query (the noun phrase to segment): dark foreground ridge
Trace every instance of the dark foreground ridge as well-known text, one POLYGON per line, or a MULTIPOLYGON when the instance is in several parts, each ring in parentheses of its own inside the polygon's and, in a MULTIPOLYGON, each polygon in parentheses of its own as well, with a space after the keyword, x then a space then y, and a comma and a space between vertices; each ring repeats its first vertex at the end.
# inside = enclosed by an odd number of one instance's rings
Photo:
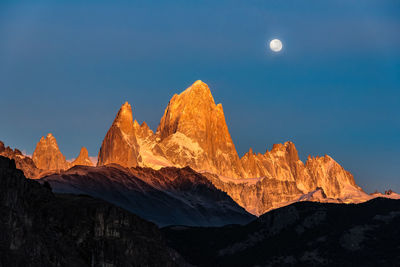
POLYGON ((22 171, 16 169, 15 161, 1 156, 0 157, 0 266, 124 266, 176 266, 179 258, 177 254, 167 247, 156 225, 146 221, 120 208, 106 202, 86 196, 62 195, 53 194, 48 184, 42 185, 35 181, 26 179, 22 171))
POLYGON ((163 229, 171 247, 175 248, 181 255, 191 263, 198 266, 399 266, 400 258, 400 200, 377 198, 361 204, 335 204, 308 202, 300 202, 266 213, 250 224, 243 226, 228 226, 217 228, 211 228, 172 226, 163 229))
POLYGON ((126 168, 116 164, 112 164, 104 166, 95 167, 83 166, 76 166, 66 171, 62 171, 43 178, 39 181, 50 183, 53 191, 59 193, 86 194, 117 205, 161 226, 180 224, 194 226, 221 226, 229 224, 246 224, 256 218, 236 203, 224 192, 216 188, 207 178, 188 167, 182 168, 168 167, 157 170, 139 167, 131 168, 126 168))

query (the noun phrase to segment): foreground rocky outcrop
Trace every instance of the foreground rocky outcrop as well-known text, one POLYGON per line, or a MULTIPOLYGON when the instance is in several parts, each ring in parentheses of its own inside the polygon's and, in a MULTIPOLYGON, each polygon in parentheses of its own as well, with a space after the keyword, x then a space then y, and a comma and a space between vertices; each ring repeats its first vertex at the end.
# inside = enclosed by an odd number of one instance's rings
POLYGON ((228 226, 217 228, 210 228, 173 226, 162 229, 169 240, 168 244, 177 250, 186 260, 197 266, 347 266, 398 266, 400 259, 400 227, 400 200, 377 198, 361 204, 340 204, 305 202, 301 202, 271 211, 246 226, 228 226))
POLYGON ((41 173, 45 171, 38 169, 33 160, 28 156, 25 155, 19 150, 17 148, 13 149, 8 146, 6 147, 2 141, 0 141, 0 156, 3 156, 14 160, 18 169, 21 169, 24 173, 25 176, 32 179, 40 177, 41 173))
POLYGON ((38 168, 47 171, 51 171, 64 170, 70 168, 70 163, 66 161, 65 156, 60 152, 56 139, 50 132, 46 137, 42 137, 37 144, 34 153, 33 151, 32 159, 38 168))
POLYGON ((26 179, 21 171, 16 169, 15 161, 0 156, 0 266, 123 266, 176 266, 179 261, 179 256, 165 245, 164 241, 156 226, 122 209, 103 201, 86 196, 53 194, 48 184, 42 185, 35 181, 26 179))
POLYGON ((236 203, 225 193, 217 189, 207 178, 188 167, 182 169, 173 167, 163 168, 159 170, 138 167, 132 168, 125 168, 114 164, 104 166, 94 167, 76 166, 66 171, 50 175, 41 179, 40 182, 48 182, 55 192, 64 193, 85 194, 111 202, 161 226, 176 224, 200 226, 219 226, 229 224, 245 224, 255 218, 236 203))

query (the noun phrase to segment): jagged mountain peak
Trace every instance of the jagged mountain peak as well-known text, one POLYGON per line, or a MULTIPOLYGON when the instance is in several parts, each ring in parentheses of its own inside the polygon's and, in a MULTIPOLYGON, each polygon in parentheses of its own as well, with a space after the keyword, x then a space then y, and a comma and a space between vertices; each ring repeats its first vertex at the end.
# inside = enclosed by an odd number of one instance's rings
POLYGON ((135 119, 133 123, 133 125, 135 129, 140 128, 140 124, 138 123, 136 119, 135 119))
POLYGON ((53 144, 58 147, 58 145, 56 141, 56 139, 53 135, 52 133, 48 133, 46 136, 42 136, 39 142, 44 143, 49 143, 53 144))
POLYGON ((130 103, 125 102, 119 110, 113 123, 107 133, 104 139, 98 155, 98 166, 114 163, 119 164, 125 167, 132 167, 137 166, 138 162, 139 146, 135 134, 135 125, 133 119, 132 109, 130 103))
POLYGON ((89 157, 89 154, 87 149, 85 148, 87 147, 82 147, 78 156, 72 163, 73 166, 77 165, 92 166, 93 166, 93 164, 89 157))
POLYGON ((149 131, 153 132, 145 121, 143 121, 140 125, 136 119, 135 119, 133 123, 133 126, 136 132, 137 135, 139 133, 136 131, 149 132, 149 131))
POLYGON ((287 150, 294 150, 298 151, 297 150, 293 142, 289 141, 287 141, 283 143, 273 144, 273 148, 272 148, 271 152, 274 151, 275 151, 282 150, 280 151, 287 150))
POLYGON ((35 149, 33 153, 32 159, 38 168, 44 170, 60 170, 69 168, 69 164, 66 160, 64 155, 60 151, 55 137, 49 132, 46 137, 42 136, 35 149))
POLYGON ((191 97, 197 97, 197 98, 206 96, 214 102, 211 92, 207 84, 201 81, 202 80, 198 80, 193 83, 193 84, 180 94, 181 95, 187 94, 191 94, 191 97))
POLYGON ((121 129, 124 133, 130 133, 133 128, 133 116, 132 109, 131 105, 127 102, 125 102, 121 107, 117 114, 113 123, 113 125, 115 125, 121 129))
POLYGON ((270 151, 267 150, 265 154, 266 155, 284 156, 285 157, 289 160, 292 161, 299 161, 298 152, 293 142, 289 141, 286 142, 282 144, 281 143, 277 144, 274 144, 272 150, 270 151))
POLYGON ((330 166, 338 166, 341 168, 342 168, 339 163, 336 162, 333 158, 326 154, 323 156, 313 156, 315 157, 309 156, 306 163, 307 165, 307 161, 310 164, 315 163, 319 164, 317 165, 326 164, 330 163, 330 166))
POLYGON ((144 129, 148 129, 151 130, 147 123, 144 121, 143 121, 141 125, 139 126, 144 129))
POLYGON ((157 129, 157 136, 161 139, 161 143, 160 147, 168 157, 172 157, 171 161, 183 166, 189 165, 197 170, 206 170, 233 177, 241 177, 243 173, 236 150, 227 127, 222 107, 222 105, 216 105, 208 85, 200 81, 196 81, 194 84, 178 95, 173 96, 168 105, 157 129), (187 140, 186 144, 172 144, 178 140, 187 140), (182 154, 186 156, 184 160, 176 159, 182 154))

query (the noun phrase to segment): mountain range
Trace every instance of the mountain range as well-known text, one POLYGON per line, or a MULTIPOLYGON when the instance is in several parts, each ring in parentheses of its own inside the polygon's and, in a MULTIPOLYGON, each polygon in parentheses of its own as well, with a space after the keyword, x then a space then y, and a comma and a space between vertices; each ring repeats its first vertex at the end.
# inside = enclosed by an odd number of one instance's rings
MULTIPOLYGON (((16 168, 16 160, 0 156, 0 266, 25 266, 29 267, 56 266, 108 266, 112 267, 141 266, 180 266, 184 267, 199 266, 391 266, 397 266, 399 261, 400 233, 398 226, 400 222, 400 200, 376 198, 360 204, 342 204, 301 201, 271 211, 248 223, 215 227, 194 227, 177 225, 161 228, 120 207, 87 195, 53 193, 49 182, 39 183, 40 180, 26 179, 22 171, 16 168)), ((320 188, 312 193, 316 197, 324 195, 320 188)), ((146 171, 137 168, 137 172, 146 171)))
MULTIPOLYGON (((144 122, 140 125, 134 117, 131 105, 127 102, 122 105, 104 138, 99 151, 97 164, 93 167, 86 148, 82 148, 77 159, 69 163, 60 151, 55 138, 51 133, 40 139, 31 158, 22 154, 19 150, 14 150, 0 146, 0 154, 14 159, 18 168, 22 169, 27 177, 50 183, 54 192, 85 194, 101 198, 138 214, 160 225, 182 224, 198 226, 216 226, 234 223, 244 224, 253 219, 251 214, 259 216, 269 211, 295 202, 307 200, 321 202, 346 203, 358 203, 367 201, 378 195, 367 195, 356 183, 352 174, 344 169, 330 155, 309 157, 305 163, 300 160, 295 145, 289 141, 282 144, 275 144, 270 151, 255 154, 251 149, 240 159, 227 127, 222 105, 215 102, 208 85, 201 81, 196 81, 188 89, 171 97, 155 133, 144 122)), ((394 193, 384 197, 396 198, 400 196, 394 193)))

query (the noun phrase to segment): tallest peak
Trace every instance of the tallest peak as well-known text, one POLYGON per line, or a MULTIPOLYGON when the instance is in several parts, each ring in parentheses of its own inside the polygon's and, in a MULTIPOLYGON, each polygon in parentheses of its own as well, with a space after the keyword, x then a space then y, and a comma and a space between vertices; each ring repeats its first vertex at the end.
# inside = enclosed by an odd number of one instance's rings
POLYGON ((198 80, 194 82, 192 86, 199 86, 197 85, 207 86, 207 84, 200 80, 198 80))
POLYGON ((202 88, 204 90, 208 90, 206 91, 210 92, 210 90, 207 84, 200 80, 195 81, 189 88, 191 89, 194 88, 202 88))
POLYGON ((210 102, 214 104, 214 100, 208 85, 202 81, 198 80, 193 83, 193 84, 180 94, 184 99, 196 99, 201 100, 206 102, 210 102))

